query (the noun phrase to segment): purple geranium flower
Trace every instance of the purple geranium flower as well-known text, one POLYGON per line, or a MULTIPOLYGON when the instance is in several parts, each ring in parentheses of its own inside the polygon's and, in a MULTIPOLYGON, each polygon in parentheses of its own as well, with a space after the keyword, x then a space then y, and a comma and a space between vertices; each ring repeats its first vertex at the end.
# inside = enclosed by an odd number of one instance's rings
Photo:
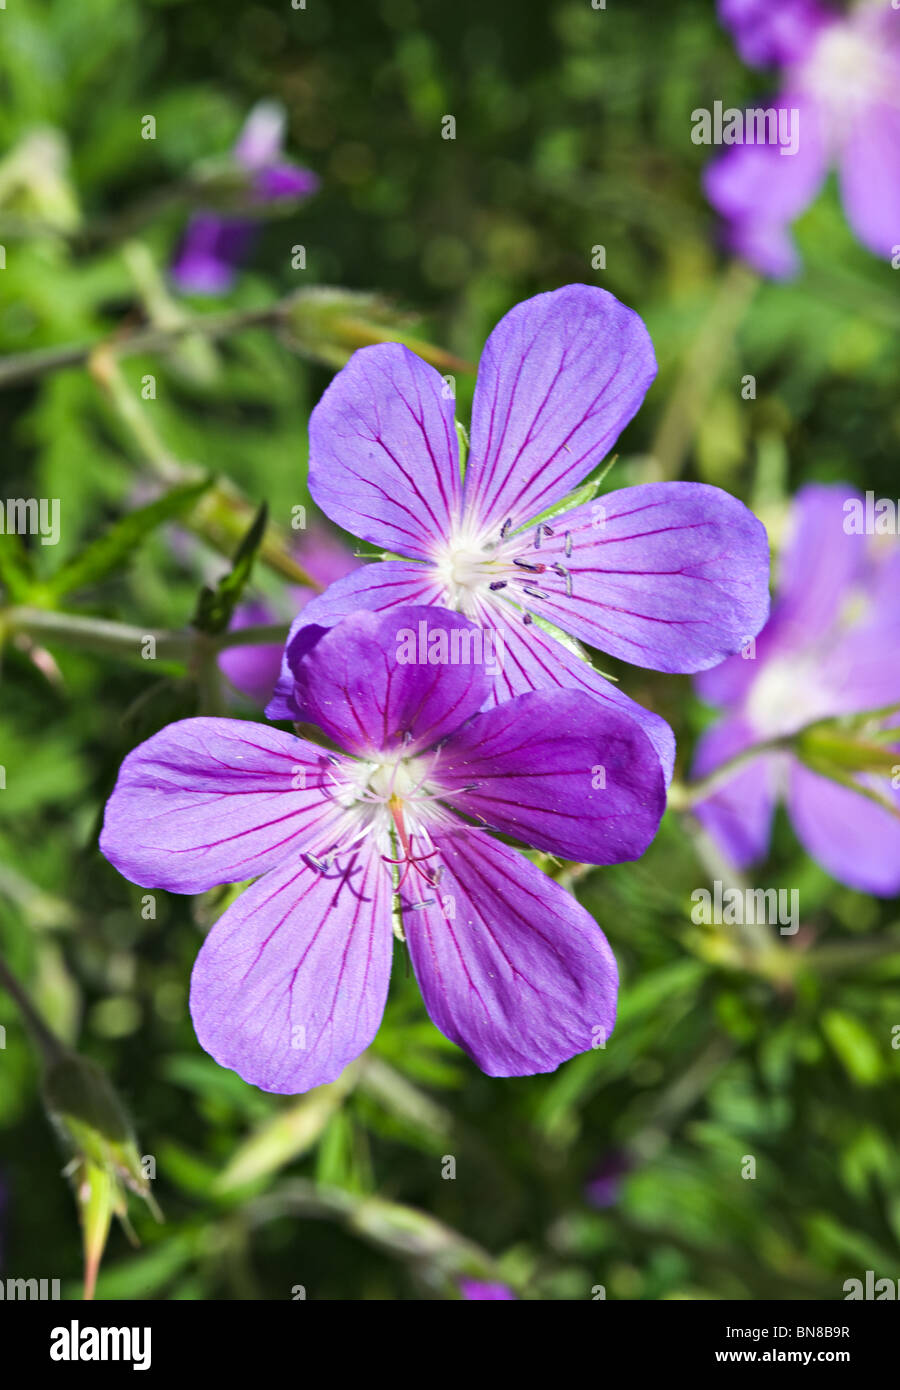
POLYGON ((394 892, 412 963, 433 1022, 492 1076, 545 1072, 609 1034, 615 1015, 616 965, 604 936, 587 911, 529 860, 479 827, 483 824, 548 853, 595 864, 638 858, 656 832, 665 801, 664 778, 650 740, 630 717, 575 690, 531 693, 503 706, 483 710, 490 688, 485 666, 474 661, 480 630, 460 615, 427 608, 403 608, 384 615, 362 612, 312 640, 294 675, 299 700, 339 753, 267 726, 219 718, 194 718, 171 725, 128 754, 108 804, 100 843, 103 854, 133 883, 187 894, 254 877, 258 880, 226 911, 207 938, 192 974, 191 1008, 198 1039, 215 1059, 266 1090, 293 1094, 332 1080, 372 1041, 384 1009, 390 966, 394 892), (406 659, 406 640, 424 622, 437 640, 424 663, 406 659))
POLYGON ((302 718, 292 677, 311 625, 329 626, 351 611, 422 602, 457 610, 496 634, 506 655, 491 692, 497 702, 530 690, 574 686, 630 712, 646 728, 670 776, 675 742, 666 723, 634 703, 583 660, 566 633, 627 661, 664 671, 696 671, 716 664, 760 630, 768 611, 768 547, 764 528, 740 502, 715 487, 690 482, 637 485, 564 510, 567 496, 601 461, 644 397, 657 369, 652 344, 641 319, 601 288, 572 285, 518 304, 493 330, 482 356, 473 404, 471 446, 462 478, 452 395, 437 372, 404 346, 389 343, 359 350, 331 384, 311 415, 309 487, 315 502, 340 526, 391 552, 412 557, 367 564, 308 605, 291 630, 280 682, 267 712, 271 718, 302 718))
MULTIPOLYGON (((226 216, 202 210, 191 216, 171 271, 175 283, 185 292, 212 295, 224 293, 231 287, 237 269, 248 257, 254 244, 259 216, 226 216)), ((261 212, 277 203, 295 203, 316 191, 319 179, 310 171, 281 158, 285 122, 283 109, 276 103, 267 101, 258 103, 249 114, 233 152, 234 161, 249 177, 248 200, 261 212)))
POLYGON ((595 1207, 602 1209, 614 1206, 619 1199, 622 1179, 634 1168, 634 1161, 625 1151, 614 1149, 605 1154, 591 1175, 585 1187, 585 1195, 588 1202, 595 1207))
MULTIPOLYGON (((218 657, 219 666, 231 685, 262 707, 271 699, 281 668, 283 644, 240 645, 223 650, 218 657)), ((360 562, 338 538, 327 533, 323 528, 313 526, 294 550, 296 560, 313 580, 324 587, 356 569, 360 562)), ((281 615, 268 600, 252 599, 238 606, 229 625, 232 630, 277 623, 281 615)), ((316 591, 306 586, 291 585, 285 590, 293 614, 301 611, 315 596, 316 591)))
POLYGON ((719 0, 720 17, 734 32, 738 50, 747 62, 779 65, 782 90, 770 107, 799 113, 799 143, 795 154, 783 154, 778 144, 735 143, 708 167, 705 183, 708 198, 725 220, 729 247, 764 274, 779 278, 794 274, 799 264, 789 227, 817 195, 830 165, 837 166, 846 216, 858 240, 876 255, 889 259, 900 241, 900 12, 887 3, 863 4, 842 16, 811 0, 719 0))
MULTIPOLYGON (((864 508, 863 498, 847 487, 810 485, 797 494, 772 617, 756 643, 755 659, 732 658, 696 680, 701 696, 727 709, 726 717, 707 732, 698 745, 694 773, 702 777, 763 742, 790 735, 816 720, 883 710, 900 701, 900 545, 864 534, 855 521, 864 508)), ((889 896, 900 890, 900 819, 876 802, 811 770, 788 751, 777 750, 749 758, 714 796, 699 804, 697 815, 738 868, 763 858, 768 846, 775 803, 783 795, 797 835, 809 853, 836 878, 862 891, 889 896)), ((860 773, 855 780, 900 808, 900 795, 886 779, 860 773)))

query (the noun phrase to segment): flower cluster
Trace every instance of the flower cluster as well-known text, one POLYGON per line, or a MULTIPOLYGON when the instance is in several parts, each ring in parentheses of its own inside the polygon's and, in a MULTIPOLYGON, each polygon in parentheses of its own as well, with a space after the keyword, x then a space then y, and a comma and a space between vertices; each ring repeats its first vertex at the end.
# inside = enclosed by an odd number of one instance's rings
POLYGON ((520 304, 493 331, 481 361, 464 472, 451 394, 444 379, 408 349, 394 344, 360 350, 329 387, 311 419, 310 491, 322 510, 343 528, 408 559, 386 559, 355 569, 303 608, 292 629, 268 715, 320 729, 322 744, 270 727, 218 718, 192 718, 164 729, 127 756, 106 812, 100 848, 133 883, 184 893, 255 879, 212 929, 194 968, 190 1006, 199 1040, 218 1061, 266 1090, 295 1093, 331 1080, 372 1041, 386 1002, 393 930, 404 941, 431 1018, 491 1076, 544 1072, 606 1040, 615 1018, 617 971, 608 942, 585 908, 505 839, 564 859, 602 865, 639 858, 652 840, 664 809, 675 744, 668 726, 594 671, 576 640, 662 671, 701 671, 742 648, 762 627, 768 612, 768 545, 764 528, 739 502, 716 488, 689 483, 636 485, 594 500, 571 498, 635 413, 656 371, 652 345, 640 318, 602 290, 575 285, 520 304))

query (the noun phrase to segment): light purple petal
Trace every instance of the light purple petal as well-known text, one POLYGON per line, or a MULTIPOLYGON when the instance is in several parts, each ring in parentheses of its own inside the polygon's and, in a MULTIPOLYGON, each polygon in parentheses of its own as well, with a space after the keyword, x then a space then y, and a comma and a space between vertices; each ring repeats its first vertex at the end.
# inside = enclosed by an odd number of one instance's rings
POLYGON ((525 625, 519 612, 508 604, 499 602, 482 613, 482 620, 501 634, 503 639, 503 664, 492 688, 491 699, 499 703, 532 690, 556 690, 561 687, 585 691, 600 701, 603 706, 617 708, 639 723, 656 749, 668 785, 673 772, 675 753, 675 740, 670 726, 659 716, 628 697, 620 687, 604 677, 589 663, 535 624, 525 625))
POLYGON ((279 102, 263 100, 257 103, 250 111, 235 144, 234 155, 238 162, 250 169, 261 168, 275 161, 281 153, 284 138, 286 119, 284 108, 279 102))
POLYGON ((460 1290, 463 1300, 504 1301, 515 1300, 516 1296, 506 1285, 472 1280, 463 1278, 460 1282, 460 1290))
POLYGON ((312 641, 318 640, 319 632, 312 630, 330 628, 343 619, 362 611, 383 611, 406 605, 440 604, 446 590, 431 567, 405 562, 388 561, 362 565, 344 578, 331 583, 327 590, 306 605, 292 624, 282 658, 280 675, 271 701, 266 709, 267 718, 297 720, 304 717, 296 700, 294 667, 312 641))
MULTIPOLYGON (((900 72, 900 55, 894 58, 887 91, 882 98, 860 103, 845 113, 848 128, 843 137, 839 158, 841 193, 848 221, 859 240, 875 255, 890 261, 900 243, 900 72)), ((900 25, 900 13, 893 11, 893 17, 900 25)))
POLYGON ((527 598, 527 606, 562 629, 615 656, 638 665, 675 673, 709 668, 745 645, 762 627, 768 615, 768 542, 765 528, 740 501, 720 489, 703 484, 678 482, 641 485, 612 493, 554 519, 554 536, 543 539, 539 559, 561 565, 568 571, 568 582, 549 572, 536 580, 547 599, 527 598))
POLYGON ((527 1075, 555 1070, 560 1063, 605 1041, 614 1025, 618 973, 612 952, 599 926, 577 902, 522 855, 473 828, 435 837, 443 870, 439 888, 427 890, 426 905, 404 910, 403 921, 411 958, 428 1011, 438 1028, 467 1052, 482 1070, 492 1076, 527 1075))
MULTIPOLYGON (((717 843, 733 868, 744 868, 762 858, 768 850, 782 758, 768 753, 753 759, 740 767, 722 788, 694 808, 695 816, 717 843)), ((743 752, 758 741, 756 734, 744 721, 736 718, 725 720, 706 731, 698 742, 692 776, 698 780, 713 772, 725 762, 743 752)))
POLYGON ((561 500, 599 464, 638 409, 657 371, 652 344, 641 318, 604 290, 576 283, 518 304, 493 330, 482 354, 473 404, 471 442, 465 480, 465 506, 473 525, 499 528, 510 518, 517 527, 561 500))
POLYGON ((665 806, 665 783, 659 758, 644 731, 622 711, 601 704, 591 695, 573 690, 535 692, 477 715, 443 744, 434 775, 435 785, 453 788, 452 807, 531 846, 576 861, 605 864, 640 858, 654 837, 665 806))
MULTIPOLYGON (((283 647, 279 644, 247 644, 224 649, 218 655, 218 666, 232 686, 260 705, 264 705, 271 697, 281 669, 283 647)), ((268 605, 259 600, 240 605, 235 612, 229 625, 229 631, 238 631, 244 628, 277 622, 277 616, 268 605)))
POLYGON ((264 203, 283 201, 295 201, 309 196, 319 188, 319 178, 309 170, 295 164, 284 161, 260 169, 254 177, 252 188, 255 198, 264 203))
POLYGON ((397 554, 426 559, 448 538, 459 517, 460 491, 458 442, 454 422, 454 398, 439 373, 405 347, 394 343, 360 349, 336 376, 313 411, 310 421, 309 491, 322 511, 346 530, 397 554))
POLYGON ((729 251, 764 276, 777 280, 786 280, 794 277, 800 271, 801 263, 792 234, 785 224, 758 222, 748 216, 725 224, 721 237, 729 251))
POLYGON ((403 607, 384 614, 360 612, 326 631, 319 628, 306 629, 300 637, 318 635, 295 664, 295 697, 304 719, 318 725, 345 750, 365 756, 404 745, 410 754, 446 738, 486 702, 489 686, 485 665, 472 658, 479 630, 459 614, 438 608, 403 607))
POLYGON ((833 695, 831 707, 834 714, 847 714, 875 710, 900 702, 900 548, 893 544, 887 554, 876 545, 865 588, 848 599, 848 607, 856 601, 860 610, 858 621, 835 634, 833 645, 822 657, 820 684, 833 695))
POLYGON ((199 1042, 220 1065, 235 1070, 243 1079, 268 1091, 293 1095, 332 1081, 370 1044, 378 1028, 386 1001, 392 946, 390 877, 376 851, 363 847, 344 856, 325 875, 298 861, 280 866, 252 885, 219 919, 201 949, 192 974, 190 1009, 199 1042))
POLYGON ((193 718, 171 724, 132 751, 125 759, 107 806, 99 844, 103 854, 130 882, 180 893, 193 893, 260 875, 306 846, 339 815, 329 793, 328 765, 321 750, 294 736, 260 724, 220 718, 193 718))
MULTIPOLYGON (((788 810, 797 835, 807 852, 836 879, 860 891, 880 896, 894 896, 900 889, 900 820, 865 797, 809 770, 792 759, 788 788, 788 810)), ((900 813, 900 793, 889 793, 900 813)), ((887 784, 882 780, 879 785, 883 793, 887 784)))

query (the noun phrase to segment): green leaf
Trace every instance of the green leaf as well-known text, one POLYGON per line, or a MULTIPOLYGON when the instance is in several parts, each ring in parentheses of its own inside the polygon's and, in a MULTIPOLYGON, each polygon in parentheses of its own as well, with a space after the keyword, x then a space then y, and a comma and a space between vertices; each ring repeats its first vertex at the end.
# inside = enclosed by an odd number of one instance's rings
POLYGON ((8 600, 15 603, 27 600, 33 585, 32 571, 29 556, 20 536, 15 533, 4 534, 0 543, 0 584, 8 600))
POLYGON ((214 590, 205 585, 201 592, 192 624, 201 631, 210 634, 217 634, 226 630, 251 574, 254 561, 265 534, 268 514, 267 504, 263 502, 254 520, 239 546, 230 571, 220 580, 214 590))
POLYGON ((182 516, 191 509, 212 484, 212 478, 178 487, 149 504, 127 515, 115 523, 100 537, 62 567, 32 595, 34 601, 54 602, 72 591, 97 583, 126 566, 145 537, 161 525, 182 516))
POLYGON ((827 1038, 851 1079, 863 1086, 873 1085, 882 1079, 884 1072, 884 1062, 875 1040, 866 1028, 852 1015, 837 1009, 831 1009, 822 1018, 822 1028, 827 1038))

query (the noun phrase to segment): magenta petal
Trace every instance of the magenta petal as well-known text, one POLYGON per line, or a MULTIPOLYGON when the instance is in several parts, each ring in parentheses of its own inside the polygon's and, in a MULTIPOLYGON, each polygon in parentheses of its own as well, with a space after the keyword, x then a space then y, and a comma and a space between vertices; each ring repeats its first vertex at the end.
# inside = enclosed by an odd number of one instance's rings
POLYGON ((438 372, 401 344, 391 343, 360 349, 334 379, 311 414, 309 489, 319 508, 344 529, 390 551, 420 559, 431 557, 439 543, 447 540, 460 514, 459 458, 452 393, 438 372))
POLYGON ((423 890, 424 904, 414 908, 408 902, 402 918, 413 965, 428 1011, 438 1028, 467 1052, 487 1075, 511 1076, 553 1071, 560 1063, 605 1041, 614 1026, 617 985, 617 965, 602 931, 578 902, 517 852, 477 830, 468 828, 435 837, 443 868, 439 888, 423 890))
MULTIPOLYGON (((867 798, 812 771, 792 759, 788 788, 788 809, 796 833, 807 852, 836 879, 862 892, 882 896, 893 896, 900 891, 900 815, 893 815, 867 798)), ((870 785, 884 793, 888 782, 873 779, 870 785)), ((900 792, 887 792, 900 813, 900 792)))
POLYGON ((465 484, 465 506, 473 524, 499 528, 508 518, 519 526, 561 500, 599 464, 638 409, 657 371, 652 344, 641 318, 604 290, 576 283, 518 304, 495 326, 482 355, 473 403, 471 441, 465 484))
MULTIPOLYGON (((777 794, 779 771, 784 761, 776 755, 766 754, 755 758, 740 766, 721 788, 694 808, 695 816, 719 846, 732 866, 741 869, 763 858, 768 848, 777 794)), ((759 741, 758 737, 746 722, 737 718, 729 718, 707 730, 698 743, 692 775, 694 779, 703 778, 759 741)))
POLYGON ((364 847, 343 856, 331 870, 323 874, 299 862, 283 865, 253 884, 218 920, 202 947, 192 974, 190 1007, 198 1041, 220 1065, 233 1069, 245 1080, 268 1091, 293 1095, 332 1081, 370 1044, 378 1028, 386 1001, 392 946, 390 877, 377 853, 364 847))
POLYGON ((193 718, 171 724, 132 751, 125 759, 107 806, 99 844, 103 854, 130 882, 180 893, 195 893, 223 883, 238 882, 263 873, 299 851, 339 814, 331 799, 327 777, 328 764, 320 750, 295 736, 258 724, 222 718, 193 718))
POLYGON ((347 751, 365 756, 404 745, 410 754, 440 741, 481 708, 487 698, 489 683, 486 666, 452 658, 470 653, 476 627, 459 614, 437 608, 403 607, 384 614, 360 612, 328 630, 306 629, 300 637, 318 635, 295 665, 295 699, 306 720, 316 724, 347 751), (433 638, 444 645, 448 661, 429 659, 441 653, 433 638))
POLYGON ((463 814, 546 852, 584 863, 609 864, 639 858, 653 839, 665 807, 665 783, 658 756, 643 730, 624 713, 576 690, 536 691, 477 715, 443 745, 435 773, 435 784, 453 789, 452 805, 463 814))
POLYGON ((564 565, 570 574, 569 592, 558 582, 543 586, 549 597, 529 601, 529 607, 566 631, 615 656, 638 665, 671 672, 697 671, 714 665, 746 644, 761 629, 768 615, 768 542, 765 528, 740 501, 720 489, 703 484, 678 482, 640 485, 603 496, 556 519, 553 536, 542 543, 541 556, 564 565))
POLYGON ((297 720, 306 717, 298 706, 295 685, 294 666, 308 646, 311 630, 331 628, 340 621, 363 610, 377 612, 402 606, 439 604, 445 591, 443 584, 438 581, 432 568, 419 564, 389 561, 364 565, 331 584, 325 592, 307 604, 292 624, 282 658, 280 675, 271 701, 266 709, 267 718, 297 720))

